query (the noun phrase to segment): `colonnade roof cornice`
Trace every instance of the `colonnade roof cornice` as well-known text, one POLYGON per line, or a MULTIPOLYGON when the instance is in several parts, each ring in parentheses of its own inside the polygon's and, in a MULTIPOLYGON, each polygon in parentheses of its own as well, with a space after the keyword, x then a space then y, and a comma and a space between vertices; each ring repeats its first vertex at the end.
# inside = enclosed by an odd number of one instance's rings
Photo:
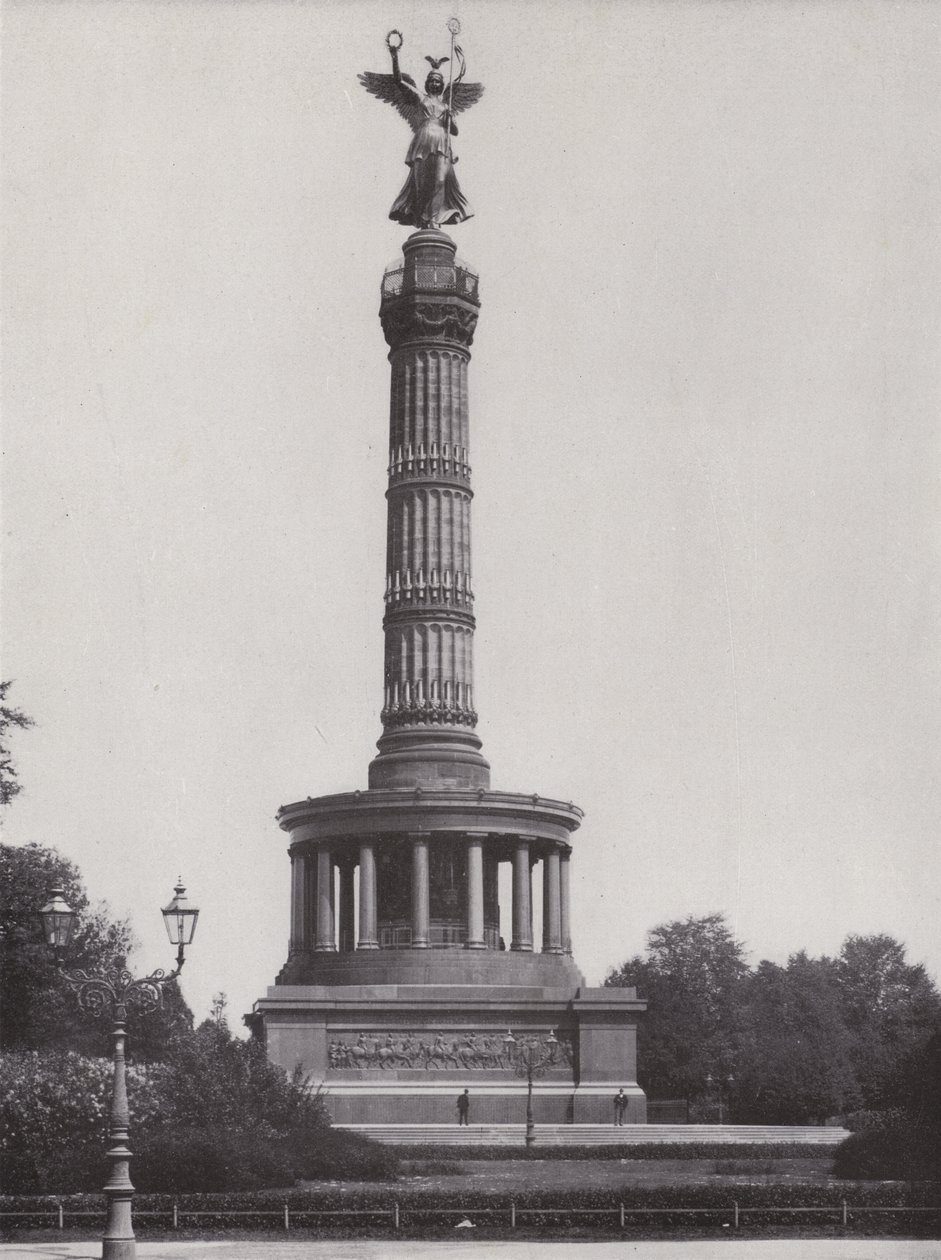
POLYGON ((293 842, 330 839, 369 838, 393 833, 478 832, 548 841, 567 846, 584 813, 574 804, 531 795, 483 790, 407 789, 371 789, 312 798, 280 807, 277 818, 280 827, 291 835, 293 842))

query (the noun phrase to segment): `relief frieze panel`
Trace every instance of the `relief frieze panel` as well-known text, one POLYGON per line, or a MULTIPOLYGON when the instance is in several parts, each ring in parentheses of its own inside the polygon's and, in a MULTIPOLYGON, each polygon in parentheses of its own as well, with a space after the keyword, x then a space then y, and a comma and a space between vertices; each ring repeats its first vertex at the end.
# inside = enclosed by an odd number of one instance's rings
POLYGON ((329 1043, 329 1067, 336 1070, 409 1069, 424 1071, 513 1071, 520 1045, 533 1043, 545 1048, 548 1068, 570 1068, 573 1061, 573 1049, 571 1039, 561 1034, 554 1043, 548 1043, 549 1030, 542 1034, 532 1035, 508 1047, 501 1035, 486 1031, 451 1034, 397 1031, 393 1033, 360 1032, 334 1036, 329 1043))

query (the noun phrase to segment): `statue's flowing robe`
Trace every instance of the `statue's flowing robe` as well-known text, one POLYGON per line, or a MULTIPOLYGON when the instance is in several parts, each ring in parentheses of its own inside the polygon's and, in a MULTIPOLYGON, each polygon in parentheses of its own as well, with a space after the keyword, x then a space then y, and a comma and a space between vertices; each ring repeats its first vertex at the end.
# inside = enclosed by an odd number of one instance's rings
POLYGON ((426 95, 420 100, 423 120, 414 135, 405 160, 410 169, 408 178, 390 210, 389 217, 405 226, 426 227, 459 223, 473 214, 461 191, 454 170, 453 160, 448 151, 448 140, 445 123, 447 107, 441 97, 426 95))

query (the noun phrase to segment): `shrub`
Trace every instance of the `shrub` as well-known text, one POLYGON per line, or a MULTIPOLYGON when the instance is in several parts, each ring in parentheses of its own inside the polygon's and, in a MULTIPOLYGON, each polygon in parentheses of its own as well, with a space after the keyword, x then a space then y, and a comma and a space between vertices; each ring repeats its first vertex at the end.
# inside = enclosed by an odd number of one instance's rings
POLYGON ((300 1178, 309 1180, 322 1179, 375 1181, 395 1179, 399 1165, 398 1157, 391 1148, 368 1140, 360 1135, 326 1127, 295 1129, 289 1139, 295 1171, 300 1178))
POLYGON ((941 1180, 941 1140, 937 1129, 918 1126, 910 1123, 887 1125, 853 1133, 836 1149, 833 1170, 835 1177, 847 1179, 892 1180, 941 1180))
MULTIPOLYGON (((18 1051, 0 1055, 0 1149, 5 1187, 11 1191, 34 1192, 92 1189, 104 1179, 105 1162, 102 1157, 109 1116, 112 1074, 111 1061, 65 1051, 18 1051)), ((126 1075, 132 1125, 145 1125, 160 1112, 161 1069, 157 1067, 129 1067, 126 1075)))
POLYGON ((844 1126, 852 1132, 857 1132, 876 1129, 885 1129, 906 1124, 906 1113, 901 1109, 895 1108, 880 1110, 863 1109, 849 1113, 844 1120, 844 1126))
POLYGON ((207 1192, 250 1190, 292 1186, 296 1180, 292 1158, 284 1140, 271 1130, 189 1126, 181 1128, 162 1127, 144 1132, 136 1144, 132 1178, 140 1191, 181 1192, 197 1190, 207 1192))
MULTIPOLYGON (((133 1180, 138 1189, 168 1192, 242 1190, 292 1186, 298 1178, 393 1179, 398 1164, 395 1153, 360 1136, 331 1129, 322 1094, 300 1077, 289 1078, 266 1061, 262 1047, 232 1038, 225 1025, 206 1025, 178 1040, 168 1063, 127 1067, 133 1180)), ((11 1053, 0 1058, 0 1150, 5 1188, 11 1192, 33 1193, 91 1191, 101 1187, 107 1175, 106 1146, 112 1079, 111 1061, 60 1051, 11 1053)))

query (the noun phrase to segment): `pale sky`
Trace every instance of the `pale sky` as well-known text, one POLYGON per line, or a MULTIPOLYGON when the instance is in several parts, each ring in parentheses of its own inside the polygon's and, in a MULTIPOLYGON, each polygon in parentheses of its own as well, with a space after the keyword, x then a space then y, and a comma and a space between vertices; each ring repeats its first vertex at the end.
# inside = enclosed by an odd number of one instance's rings
POLYGON ((6 840, 55 845, 80 865, 92 894, 131 918, 143 943, 138 970, 171 963, 159 916, 179 871, 203 912, 183 988, 199 1019, 217 990, 228 992, 233 1025, 272 981, 287 951, 289 863, 274 814, 282 802, 365 786, 381 708, 388 363, 377 315, 380 278, 408 233, 386 217, 405 175, 406 123, 357 84, 358 70, 387 70, 386 31, 403 31, 403 69, 423 75, 425 54, 446 55, 448 16, 460 16, 469 75, 487 94, 461 121, 458 175, 476 216, 451 234, 481 275, 482 308, 470 371, 477 632, 475 697, 494 787, 574 800, 587 814, 573 851, 574 953, 591 984, 644 945, 646 931, 667 919, 724 911, 755 960, 837 951, 846 933, 889 932, 941 975, 939 577, 940 7, 930 3, 469 3, 463 4, 8 0, 4 7, 4 675, 38 726, 14 740, 24 792, 6 813, 6 840))

